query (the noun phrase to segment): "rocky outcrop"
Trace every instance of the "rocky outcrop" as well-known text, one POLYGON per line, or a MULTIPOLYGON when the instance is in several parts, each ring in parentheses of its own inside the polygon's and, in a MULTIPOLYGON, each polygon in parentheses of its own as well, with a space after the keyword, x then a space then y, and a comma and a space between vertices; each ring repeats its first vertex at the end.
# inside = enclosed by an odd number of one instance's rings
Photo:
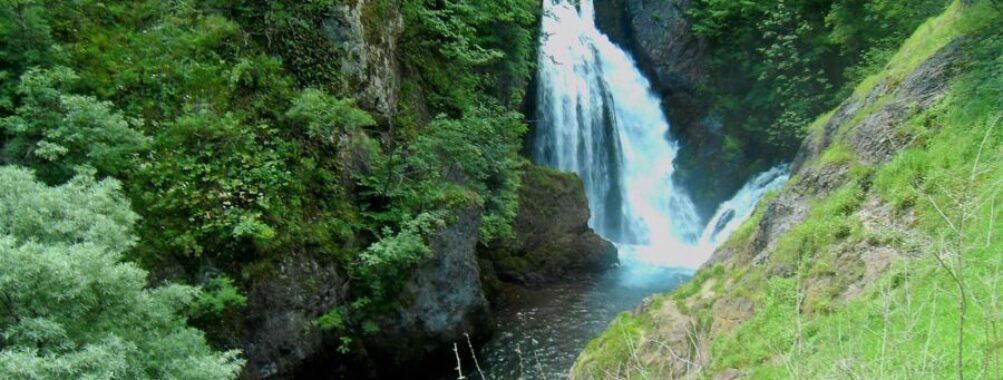
MULTIPOLYGON (((459 214, 454 221, 429 238, 428 244, 432 254, 413 269, 400 294, 398 304, 379 321, 380 332, 349 344, 350 353, 338 352, 342 345, 340 332, 320 330, 315 323, 322 315, 347 304, 351 283, 337 263, 321 254, 294 252, 279 256, 276 260, 247 266, 243 270, 247 302, 243 308, 229 310, 221 319, 205 327, 210 339, 221 347, 241 349, 247 361, 241 379, 283 379, 301 377, 366 378, 375 377, 388 378, 420 368, 425 372, 439 368, 426 360, 432 357, 446 357, 454 342, 466 342, 467 333, 475 344, 489 338, 492 327, 490 310, 482 289, 476 249, 480 216, 480 209, 472 206, 459 214)), ((223 271, 209 265, 200 277, 211 278, 223 271)), ((442 366, 448 367, 449 361, 441 361, 442 366)))
MULTIPOLYGON (((521 205, 515 224, 516 238, 505 244, 488 249, 478 246, 478 234, 481 215, 480 207, 472 206, 460 212, 438 232, 430 235, 427 242, 432 254, 410 271, 410 276, 398 295, 396 306, 376 322, 381 329, 374 334, 355 338, 347 354, 339 351, 343 343, 339 331, 318 329, 316 322, 322 315, 347 304, 352 283, 332 257, 305 251, 289 253, 239 269, 207 263, 200 271, 198 284, 221 273, 241 273, 230 277, 241 278, 248 303, 243 307, 230 310, 204 327, 211 340, 220 347, 242 349, 247 360, 242 379, 280 379, 323 376, 337 378, 394 378, 450 368, 450 361, 428 358, 448 358, 454 342, 466 344, 467 335, 476 346, 490 338, 493 327, 490 305, 485 295, 500 279, 529 285, 558 281, 582 273, 598 272, 615 265, 618 255, 614 246, 594 233, 588 226, 589 212, 582 183, 577 176, 527 165, 520 194, 521 205)), ((366 162, 365 154, 345 147, 341 152, 348 167, 364 170, 366 162)), ((162 267, 158 278, 183 277, 184 269, 162 267)))
POLYGON ((387 315, 381 323, 381 331, 375 336, 367 340, 367 350, 379 367, 381 376, 399 376, 449 367, 452 363, 448 359, 454 343, 466 344, 466 333, 476 343, 486 340, 492 328, 490 309, 482 290, 476 250, 480 220, 480 209, 473 207, 459 215, 458 220, 432 237, 429 245, 433 253, 431 257, 419 264, 400 296, 400 304, 397 310, 387 315))
MULTIPOLYGON (((236 280, 238 286, 246 298, 246 304, 240 306, 229 304, 221 315, 197 316, 192 322, 202 329, 211 343, 218 348, 241 350, 246 363, 240 377, 247 380, 292 378, 295 373, 300 373, 315 359, 338 357, 338 363, 347 364, 351 360, 336 352, 338 335, 316 329, 313 322, 321 315, 346 302, 349 286, 347 277, 330 258, 320 254, 297 251, 237 268, 232 262, 203 262, 196 268, 188 268, 179 261, 163 261, 151 271, 154 283, 187 278, 192 283, 206 285, 210 280, 224 275, 236 280)), ((324 369, 333 374, 343 374, 350 369, 344 365, 324 369)))
MULTIPOLYGON (((597 26, 616 43, 631 50, 636 60, 649 75, 657 91, 668 96, 667 100, 683 100, 694 95, 697 87, 703 82, 707 67, 707 43, 692 32, 690 22, 685 13, 691 0, 595 0, 597 26)), ((695 103, 702 103, 697 99, 690 99, 695 103)))
POLYGON ((404 28, 404 23, 400 8, 400 1, 372 0, 358 0, 335 5, 329 15, 322 21, 321 28, 326 41, 331 46, 323 47, 338 52, 340 64, 337 68, 341 75, 343 91, 358 100, 364 108, 376 111, 381 118, 386 119, 396 111, 401 78, 397 54, 398 48, 398 39, 404 28))
POLYGON ((601 272, 617 263, 617 250, 612 244, 599 236, 588 226, 590 212, 581 180, 573 174, 562 173, 528 164, 522 178, 519 209, 514 226, 516 236, 512 241, 483 249, 486 262, 501 280, 527 284, 536 284, 556 281, 579 274, 601 272))

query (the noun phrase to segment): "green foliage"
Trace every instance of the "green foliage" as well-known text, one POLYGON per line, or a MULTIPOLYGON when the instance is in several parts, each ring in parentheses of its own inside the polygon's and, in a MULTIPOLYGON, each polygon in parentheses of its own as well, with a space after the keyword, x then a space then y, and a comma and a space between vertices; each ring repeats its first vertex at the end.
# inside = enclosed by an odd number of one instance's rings
MULTIPOLYGON (((502 0, 490 1, 468 0, 405 0, 403 6, 405 24, 409 26, 402 37, 402 61, 405 72, 413 77, 411 91, 423 90, 432 114, 444 113, 454 117, 460 116, 487 94, 508 106, 518 106, 524 95, 523 89, 532 74, 536 26, 540 6, 538 2, 529 0, 502 0)), ((405 90, 410 90, 406 83, 405 90)))
MULTIPOLYGON (((198 2, 204 7, 221 13, 228 19, 239 23, 246 34, 260 40, 269 52, 282 57, 283 64, 301 85, 320 88, 343 95, 350 94, 351 89, 345 78, 340 75, 340 62, 351 54, 348 44, 331 43, 330 28, 330 17, 338 7, 356 5, 337 0, 314 0, 310 1, 288 0, 276 0, 265 2, 250 0, 203 0, 198 2)), ((378 18, 366 21, 366 29, 378 30, 386 20, 378 18)), ((383 8, 384 0, 366 2, 367 7, 383 8)), ((344 38, 338 34, 334 39, 344 38)), ((390 17, 383 13, 381 17, 390 17)), ((369 41, 375 44, 380 41, 369 41)))
POLYGON ((14 166, 2 166, 3 179, 0 183, 0 196, 4 197, 0 205, 0 232, 21 244, 31 241, 40 244, 51 245, 66 242, 95 245, 107 248, 121 249, 133 246, 137 243, 136 238, 129 233, 139 217, 131 211, 120 193, 120 185, 114 180, 95 181, 91 175, 81 174, 60 187, 50 188, 35 181, 31 171, 14 166))
POLYGON ((151 225, 143 230, 157 235, 147 237, 164 246, 151 248, 197 256, 203 254, 208 247, 215 257, 241 252, 242 244, 252 243, 266 248, 276 236, 275 228, 267 222, 269 214, 284 212, 277 209, 292 180, 281 155, 283 141, 276 137, 276 131, 266 125, 246 125, 231 114, 217 115, 204 112, 193 112, 163 126, 154 143, 150 159, 141 165, 136 191, 142 191, 137 205, 151 215, 165 216, 146 222, 151 225))
POLYGON ((429 213, 423 213, 413 218, 407 217, 401 224, 400 231, 394 231, 388 227, 383 230, 379 239, 359 255, 359 265, 352 270, 367 280, 372 292, 372 296, 378 299, 382 299, 395 291, 402 284, 401 280, 407 278, 407 270, 432 253, 425 242, 425 237, 441 229, 445 225, 442 216, 429 213))
MULTIPOLYGON (((370 1, 228 1, 204 0, 111 2, 88 0, 65 2, 0 0, 0 125, 4 162, 31 166, 45 182, 61 183, 80 170, 117 178, 141 218, 136 223, 137 243, 121 249, 146 267, 169 261, 193 272, 207 261, 228 263, 224 277, 255 272, 247 268, 286 254, 304 254, 328 261, 351 278, 350 304, 344 306, 345 340, 360 337, 353 330, 375 330, 372 315, 390 308, 415 264, 428 256, 427 237, 462 212, 481 212, 480 237, 483 243, 512 236, 520 166, 517 155, 526 127, 517 112, 532 71, 539 5, 532 0, 370 1), (358 5, 366 47, 393 45, 403 94, 375 118, 352 99, 362 84, 343 70, 359 58, 354 42, 343 43, 340 33, 355 33, 331 22, 358 5), (387 18, 403 17, 403 30, 394 35, 383 34, 387 18)), ((200 326, 208 326, 245 302, 234 283, 214 280, 192 306, 200 326)))
POLYGON ((0 23, 0 111, 5 112, 13 108, 13 95, 17 84, 18 76, 30 67, 59 60, 61 57, 52 37, 49 23, 40 2, 35 0, 2 0, 0 4, 0 23))
POLYGON ((231 278, 224 276, 212 278, 203 288, 201 293, 192 303, 191 308, 194 315, 218 317, 231 308, 238 308, 246 305, 247 299, 234 284, 231 278))
POLYGON ((518 155, 522 136, 526 130, 520 114, 486 109, 476 109, 461 120, 438 119, 427 127, 429 132, 418 139, 415 145, 417 169, 429 173, 427 187, 433 187, 435 182, 453 180, 467 185, 477 195, 477 201, 483 208, 480 231, 480 240, 486 243, 494 240, 511 238, 513 234, 511 227, 517 212, 521 162, 518 155))
POLYGON ((200 293, 197 289, 178 284, 147 289, 147 273, 132 264, 121 262, 122 253, 137 241, 128 233, 137 217, 130 211, 114 180, 96 181, 90 176, 77 176, 61 187, 48 187, 36 181, 28 170, 10 166, 0 167, 0 207, 4 207, 0 221, 0 296, 4 301, 0 314, 0 377, 12 379, 113 378, 144 379, 211 379, 236 378, 242 364, 235 352, 216 353, 209 348, 200 332, 187 326, 182 310, 200 293))
POLYGON ((455 120, 441 116, 427 125, 425 131, 401 150, 377 162, 378 168, 369 176, 362 178, 362 183, 370 189, 369 195, 379 198, 390 198, 392 207, 385 212, 369 214, 376 220, 400 221, 402 216, 444 209, 464 209, 475 203, 483 208, 480 231, 480 240, 486 243, 499 238, 504 239, 512 236, 511 224, 517 211, 521 161, 518 155, 522 137, 526 129, 519 114, 494 107, 473 109, 461 119, 455 120))
POLYGON ((5 162, 19 164, 36 168, 44 180, 53 183, 64 181, 69 178, 78 166, 87 165, 96 168, 101 175, 118 175, 133 165, 138 152, 145 148, 149 139, 133 129, 140 122, 128 119, 116 111, 111 103, 98 101, 93 97, 69 94, 68 89, 77 78, 73 71, 64 67, 59 67, 49 70, 30 69, 22 76, 17 90, 20 100, 14 115, 0 119, 0 129, 5 131, 8 139, 3 148, 3 158, 5 162))
POLYGON ((317 327, 323 330, 344 330, 347 326, 345 319, 345 313, 343 308, 336 308, 320 316, 314 323, 317 327))
POLYGON ((357 108, 351 99, 337 99, 319 90, 313 89, 306 89, 294 100, 292 106, 286 115, 291 121, 306 124, 306 133, 308 137, 322 143, 338 146, 337 138, 341 134, 351 134, 357 132, 362 128, 376 126, 376 121, 367 113, 357 108))
POLYGON ((754 156, 790 155, 798 146, 812 120, 835 105, 866 75, 880 69, 903 40, 922 22, 942 10, 945 3, 938 0, 926 0, 908 3, 894 0, 815 0, 751 1, 697 0, 690 9, 694 31, 713 42, 713 95, 721 105, 729 135, 740 136, 754 156))

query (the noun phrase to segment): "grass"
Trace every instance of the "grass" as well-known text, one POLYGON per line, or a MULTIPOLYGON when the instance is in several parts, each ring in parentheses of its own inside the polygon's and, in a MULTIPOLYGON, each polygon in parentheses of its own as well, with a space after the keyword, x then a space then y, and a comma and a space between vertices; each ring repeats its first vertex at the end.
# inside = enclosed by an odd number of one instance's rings
POLYGON ((917 68, 926 60, 942 48, 958 37, 978 31, 998 21, 998 10, 993 9, 989 2, 981 2, 973 6, 974 9, 963 10, 959 1, 953 1, 946 11, 940 15, 925 22, 905 41, 900 49, 889 61, 883 72, 865 78, 855 90, 853 96, 858 99, 862 99, 869 94, 874 87, 884 79, 894 82, 900 81, 917 68))
POLYGON ((774 264, 789 265, 797 265, 798 261, 813 258, 841 239, 850 239, 859 240, 863 236, 861 223, 858 217, 854 214, 863 199, 861 185, 855 182, 851 182, 834 191, 829 197, 813 204, 810 216, 804 221, 796 225, 780 238, 776 249, 771 258, 774 264))
POLYGON ((765 212, 765 205, 768 205, 780 193, 777 191, 770 191, 764 195, 762 200, 758 204, 756 209, 749 219, 742 223, 729 237, 721 246, 723 248, 737 249, 750 243, 757 226, 762 219, 765 212))
POLYGON ((718 264, 700 271, 686 284, 675 290, 672 294, 672 298, 678 300, 690 297, 699 293, 702 288, 707 281, 713 278, 719 277, 724 274, 724 268, 722 265, 718 264))
POLYGON ((857 158, 851 147, 844 143, 837 143, 829 147, 823 154, 816 163, 816 167, 822 167, 827 166, 848 164, 854 162, 857 158))
MULTIPOLYGON (((1003 60, 1003 33, 984 33, 966 46, 968 73, 956 80, 947 101, 916 116, 902 127, 926 138, 874 172, 874 191, 904 217, 907 212, 917 219, 914 225, 924 250, 917 259, 900 261, 858 298, 827 313, 801 313, 802 323, 794 323, 798 300, 776 289, 787 290, 799 276, 770 278, 759 311, 735 333, 718 340, 714 346, 714 361, 710 372, 734 367, 751 369, 750 378, 911 378, 958 378, 958 348, 961 344, 961 371, 968 378, 998 378, 1003 370, 1000 297, 1003 285, 999 254, 1003 251, 1003 199, 1000 195, 1003 179, 1003 126, 999 101, 1003 88, 999 65, 1003 60), (958 329, 961 299, 952 273, 962 279, 968 305, 964 333, 958 329)), ((852 216, 860 201, 860 186, 851 182, 814 206, 810 217, 782 238, 773 260, 791 262, 801 255, 813 255, 803 273, 834 273, 823 251, 837 247, 837 236, 859 241, 859 223, 852 216)))
POLYGON ((625 369, 629 373, 644 372, 646 369, 624 364, 624 359, 633 358, 635 347, 640 342, 641 331, 651 329, 650 323, 646 326, 645 320, 628 312, 624 312, 619 315, 610 325, 606 333, 596 339, 590 341, 579 357, 576 367, 583 369, 575 372, 581 377, 597 378, 608 378, 608 370, 618 373, 625 369))

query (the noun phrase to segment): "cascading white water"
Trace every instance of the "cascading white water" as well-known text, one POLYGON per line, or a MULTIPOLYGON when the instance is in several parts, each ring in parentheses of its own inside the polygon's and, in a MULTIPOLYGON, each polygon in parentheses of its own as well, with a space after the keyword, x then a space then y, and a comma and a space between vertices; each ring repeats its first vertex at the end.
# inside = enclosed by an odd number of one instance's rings
MULTIPOLYGON (((732 230, 723 228, 709 234, 702 232, 702 223, 689 196, 675 186, 671 178, 678 145, 669 134, 669 124, 662 110, 659 97, 651 91, 650 84, 627 53, 614 44, 596 27, 592 0, 578 0, 576 5, 570 0, 544 0, 539 68, 537 124, 534 158, 538 163, 576 173, 583 179, 592 215, 590 223, 597 232, 618 245, 624 264, 642 263, 677 267, 696 268, 708 258, 714 242, 732 230)), ((751 183, 726 207, 735 208, 729 221, 742 221, 763 192, 757 183, 751 183)))
POLYGON ((752 215, 759 200, 768 192, 779 189, 789 180, 789 165, 779 165, 754 177, 741 188, 733 198, 721 204, 705 228, 700 240, 700 245, 711 249, 730 235, 747 219, 752 215))
POLYGON ((669 125, 660 107, 660 99, 651 92, 649 83, 626 52, 616 46, 595 27, 591 0, 580 0, 580 11, 567 0, 544 0, 543 33, 539 63, 540 79, 536 160, 546 165, 578 173, 583 179, 593 212, 592 224, 599 233, 616 242, 626 244, 651 245, 684 241, 695 242, 699 235, 699 220, 693 204, 685 194, 675 190, 671 178, 678 144, 668 139, 669 125))

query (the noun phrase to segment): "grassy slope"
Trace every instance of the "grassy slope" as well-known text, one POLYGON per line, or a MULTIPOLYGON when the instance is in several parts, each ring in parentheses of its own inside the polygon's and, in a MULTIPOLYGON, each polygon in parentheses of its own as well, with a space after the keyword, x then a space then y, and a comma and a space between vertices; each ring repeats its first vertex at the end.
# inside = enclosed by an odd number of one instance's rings
MULTIPOLYGON (((864 97, 880 81, 898 82, 946 44, 962 35, 972 36, 966 46, 961 75, 952 82, 948 96, 937 105, 922 112, 896 128, 914 142, 884 166, 872 167, 858 161, 842 139, 868 112, 843 126, 836 140, 815 164, 848 166, 850 181, 813 204, 809 218, 781 238, 767 266, 738 266, 725 271, 716 266, 704 270, 691 285, 656 300, 654 306, 637 315, 623 314, 604 335, 591 342, 576 366, 576 378, 627 376, 663 378, 670 372, 669 365, 640 351, 644 341, 682 318, 698 331, 710 331, 714 303, 725 298, 745 297, 755 302, 753 317, 725 334, 710 337, 709 362, 704 366, 703 377, 735 368, 753 378, 904 378, 914 376, 945 378, 957 376, 960 293, 951 273, 957 274, 964 286, 966 305, 962 363, 965 376, 972 378, 999 378, 1003 369, 1003 331, 1000 298, 1003 293, 1003 196, 1003 120, 1003 33, 1000 13, 984 6, 964 10, 956 3, 940 16, 922 25, 883 71, 862 82, 853 96, 864 97), (845 278, 859 275, 862 268, 840 265, 840 253, 862 241, 873 241, 908 253, 851 300, 839 299, 845 278), (905 231, 863 229, 860 209, 869 198, 877 198, 891 210, 890 219, 910 221, 905 231), (667 310, 661 304, 674 299, 684 317, 657 315, 667 310), (789 276, 775 276, 764 269, 785 265, 796 270, 789 276), (696 301, 711 282, 718 296, 696 301)), ((760 218, 752 218, 726 246, 745 246, 760 218)), ((815 124, 823 125, 831 113, 815 124)))

